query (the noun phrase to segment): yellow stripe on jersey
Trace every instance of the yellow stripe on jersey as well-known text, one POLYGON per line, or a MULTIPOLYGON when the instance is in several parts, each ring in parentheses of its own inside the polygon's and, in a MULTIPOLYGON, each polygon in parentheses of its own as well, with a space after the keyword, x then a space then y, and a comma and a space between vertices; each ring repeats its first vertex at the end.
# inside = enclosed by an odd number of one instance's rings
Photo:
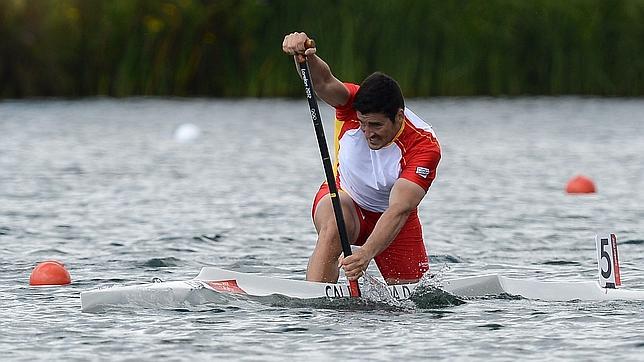
POLYGON ((334 120, 334 156, 333 171, 335 176, 337 177, 337 171, 339 163, 339 158, 338 160, 339 152, 339 136, 343 126, 344 122, 340 121, 336 118, 334 120))

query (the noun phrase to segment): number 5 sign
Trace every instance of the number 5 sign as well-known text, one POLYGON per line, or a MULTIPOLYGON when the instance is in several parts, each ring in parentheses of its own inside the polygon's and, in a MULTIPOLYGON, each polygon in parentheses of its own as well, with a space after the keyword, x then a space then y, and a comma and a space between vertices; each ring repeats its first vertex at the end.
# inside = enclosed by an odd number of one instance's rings
POLYGON ((596 241, 598 256, 598 260, 599 282, 601 287, 606 288, 615 288, 621 285, 621 280, 620 275, 616 236, 613 233, 608 235, 596 235, 596 241))

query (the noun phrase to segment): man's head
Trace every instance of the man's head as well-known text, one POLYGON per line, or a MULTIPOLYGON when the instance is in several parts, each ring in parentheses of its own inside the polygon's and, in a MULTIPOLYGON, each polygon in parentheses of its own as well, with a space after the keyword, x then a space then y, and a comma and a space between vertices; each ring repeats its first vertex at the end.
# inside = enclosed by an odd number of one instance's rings
POLYGON ((397 82, 392 78, 380 72, 376 72, 365 79, 362 83, 354 99, 353 106, 357 113, 363 131, 371 149, 377 150, 383 147, 393 140, 400 128, 404 119, 404 101, 401 90, 397 82))

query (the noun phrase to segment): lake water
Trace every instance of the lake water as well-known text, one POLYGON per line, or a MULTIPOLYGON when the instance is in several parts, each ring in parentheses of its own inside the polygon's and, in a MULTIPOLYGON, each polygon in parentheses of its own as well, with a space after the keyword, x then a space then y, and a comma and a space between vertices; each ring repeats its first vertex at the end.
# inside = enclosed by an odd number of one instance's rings
MULTIPOLYGON (((169 308, 116 307, 94 313, 81 313, 79 293, 104 284, 142 284, 158 277, 164 280, 192 279, 204 265, 276 277, 302 279, 316 237, 310 218, 311 200, 324 176, 305 100, 229 100, 101 99, 97 100, 0 102, 0 345, 3 360, 53 359, 58 360, 281 360, 286 356, 295 360, 471 360, 644 359, 644 307, 641 302, 547 302, 518 299, 482 299, 451 307, 423 306, 404 309, 380 308, 232 297, 204 306, 169 308), (59 259, 68 266, 74 283, 66 287, 29 288, 29 274, 37 261, 59 259), (190 122, 203 132, 194 142, 178 143, 171 137, 176 126, 190 122)), ((594 236, 596 231, 614 231, 619 239, 623 285, 644 290, 644 100, 578 98, 458 99, 410 100, 407 105, 433 125, 444 150, 437 178, 420 208, 433 272, 441 270, 446 278, 496 273, 519 278, 595 280, 597 272, 594 236), (566 181, 580 172, 595 180, 599 193, 591 196, 571 196, 564 193, 566 181)), ((321 110, 330 132, 331 108, 321 110)))

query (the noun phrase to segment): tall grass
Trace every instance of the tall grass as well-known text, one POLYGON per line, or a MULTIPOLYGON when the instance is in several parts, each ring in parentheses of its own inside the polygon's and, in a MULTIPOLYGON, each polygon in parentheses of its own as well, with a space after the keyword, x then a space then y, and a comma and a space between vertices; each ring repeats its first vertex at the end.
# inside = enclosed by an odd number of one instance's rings
POLYGON ((373 71, 381 70, 397 78, 407 96, 468 95, 581 94, 636 96, 644 94, 644 0, 481 0, 477 1, 457 0, 310 0, 303 2, 279 0, 2 0, 0 6, 0 97, 112 95, 245 96, 293 96, 302 93, 291 58, 281 53, 281 41, 285 33, 301 29, 316 38, 319 53, 342 80, 358 82, 373 71))

